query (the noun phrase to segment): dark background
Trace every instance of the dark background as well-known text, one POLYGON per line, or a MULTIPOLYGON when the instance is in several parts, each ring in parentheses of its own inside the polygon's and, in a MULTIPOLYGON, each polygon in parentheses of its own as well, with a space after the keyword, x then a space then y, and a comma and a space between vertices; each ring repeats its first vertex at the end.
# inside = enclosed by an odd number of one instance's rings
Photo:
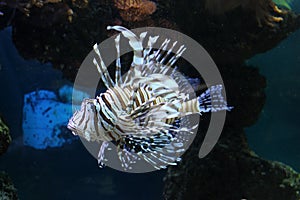
MULTIPOLYGON (((1 86, 0 111, 9 126, 14 141, 7 153, 0 158, 0 170, 4 170, 9 173, 18 191, 20 199, 30 200, 39 199, 111 199, 162 199, 164 170, 143 174, 130 174, 119 172, 108 168, 98 169, 96 161, 85 149, 79 140, 63 147, 44 150, 37 150, 22 145, 22 116, 23 94, 40 89, 46 89, 55 90, 68 81, 62 79, 62 74, 57 70, 52 69, 51 64, 41 64, 34 60, 26 61, 20 57, 11 40, 11 30, 8 28, 0 32, 0 82, 1 86)), ((300 111, 300 31, 293 34, 274 49, 249 60, 248 63, 259 67, 260 71, 267 79, 266 93, 267 97, 266 104, 258 122, 246 130, 249 143, 252 149, 259 155, 267 159, 280 161, 292 166, 296 170, 300 171, 300 155, 299 151, 300 141, 299 121, 300 111)))

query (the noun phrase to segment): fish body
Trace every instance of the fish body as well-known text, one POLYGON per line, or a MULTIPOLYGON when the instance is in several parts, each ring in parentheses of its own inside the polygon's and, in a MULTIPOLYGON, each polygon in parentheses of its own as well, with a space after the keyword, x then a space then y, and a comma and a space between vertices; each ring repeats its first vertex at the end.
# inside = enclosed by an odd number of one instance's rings
POLYGON ((94 50, 97 55, 93 62, 100 74, 102 80, 107 88, 106 92, 102 93, 94 99, 87 99, 83 100, 80 110, 75 112, 73 116, 69 121, 68 128, 72 131, 74 135, 78 135, 89 141, 95 141, 102 143, 98 155, 98 162, 99 166, 104 166, 106 160, 105 153, 108 149, 108 143, 111 142, 117 147, 117 154, 124 170, 132 168, 133 163, 137 160, 143 159, 157 169, 165 168, 168 165, 175 165, 180 159, 179 154, 185 151, 184 143, 188 141, 193 132, 198 125, 189 125, 189 123, 183 123, 182 118, 189 115, 230 109, 221 94, 222 85, 217 85, 211 87, 198 97, 189 89, 191 88, 187 79, 176 70, 173 66, 185 50, 185 46, 180 46, 174 55, 171 55, 172 50, 176 47, 176 41, 169 47, 170 40, 165 40, 159 50, 152 50, 153 44, 157 41, 158 37, 149 37, 147 48, 143 48, 142 43, 147 33, 141 33, 139 37, 124 27, 116 26, 107 28, 120 31, 124 37, 129 39, 129 43, 134 52, 133 60, 129 72, 121 77, 120 46, 119 48, 120 35, 117 36, 115 40, 118 57, 116 63, 115 81, 112 80, 103 61, 97 45, 94 45, 94 50))

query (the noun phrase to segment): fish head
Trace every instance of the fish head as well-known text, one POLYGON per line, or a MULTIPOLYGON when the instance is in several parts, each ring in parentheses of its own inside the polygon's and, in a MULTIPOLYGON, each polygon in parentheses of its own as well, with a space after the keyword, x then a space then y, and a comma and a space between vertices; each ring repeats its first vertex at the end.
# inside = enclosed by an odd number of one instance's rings
POLYGON ((77 135, 87 140, 88 141, 106 141, 107 139, 105 136, 104 131, 101 125, 99 125, 99 121, 97 113, 98 112, 94 103, 95 99, 84 99, 81 105, 81 106, 80 110, 77 110, 70 119, 68 123, 67 128, 72 131, 73 135, 77 135))

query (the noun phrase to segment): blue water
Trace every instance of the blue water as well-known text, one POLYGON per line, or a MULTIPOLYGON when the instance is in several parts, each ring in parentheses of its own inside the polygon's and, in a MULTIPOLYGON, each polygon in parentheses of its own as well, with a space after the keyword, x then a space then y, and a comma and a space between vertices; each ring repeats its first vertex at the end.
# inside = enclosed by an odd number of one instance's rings
MULTIPOLYGON (((266 77, 267 81, 266 96, 267 96, 266 103, 258 121, 255 125, 246 129, 249 144, 252 149, 260 156, 267 159, 280 161, 289 165, 298 171, 300 171, 300 129, 299 131, 300 108, 299 104, 300 100, 300 31, 297 31, 284 40, 275 48, 263 54, 257 55, 248 61, 248 63, 258 66, 261 73, 266 77)), ((298 13, 300 12, 300 6, 299 1, 293 1, 292 6, 293 10, 298 13)))
POLYGON ((277 47, 266 53, 256 56, 247 62, 247 63, 259 66, 260 72, 266 77, 267 81, 266 96, 267 96, 266 103, 258 121, 255 125, 247 129, 248 140, 250 145, 258 155, 268 159, 281 161, 290 165, 299 171, 300 169, 300 132, 299 128, 300 110, 300 66, 300 30, 291 35, 277 46, 277 47))

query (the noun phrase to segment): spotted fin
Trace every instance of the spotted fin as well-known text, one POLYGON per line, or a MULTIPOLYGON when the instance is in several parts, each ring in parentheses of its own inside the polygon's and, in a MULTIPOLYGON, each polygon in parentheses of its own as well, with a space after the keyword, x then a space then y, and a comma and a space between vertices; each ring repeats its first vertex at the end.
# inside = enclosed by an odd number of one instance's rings
POLYGON ((118 156, 121 163, 121 167, 126 171, 127 170, 132 170, 132 165, 136 164, 140 159, 137 155, 131 152, 126 149, 122 149, 118 150, 118 156))
POLYGON ((101 168, 105 167, 105 162, 108 160, 105 157, 105 152, 107 149, 109 145, 110 144, 106 141, 103 141, 99 150, 97 159, 98 161, 98 166, 101 168))
MULTIPOLYGON (((180 156, 186 149, 184 143, 186 141, 181 138, 174 135, 170 132, 161 132, 149 137, 143 137, 127 136, 127 147, 119 151, 119 158, 121 162, 124 169, 131 169, 136 162, 141 159, 145 161, 157 169, 163 169, 170 165, 176 165, 178 161, 181 161, 180 156)), ((191 130, 188 134, 192 134, 191 130)))

